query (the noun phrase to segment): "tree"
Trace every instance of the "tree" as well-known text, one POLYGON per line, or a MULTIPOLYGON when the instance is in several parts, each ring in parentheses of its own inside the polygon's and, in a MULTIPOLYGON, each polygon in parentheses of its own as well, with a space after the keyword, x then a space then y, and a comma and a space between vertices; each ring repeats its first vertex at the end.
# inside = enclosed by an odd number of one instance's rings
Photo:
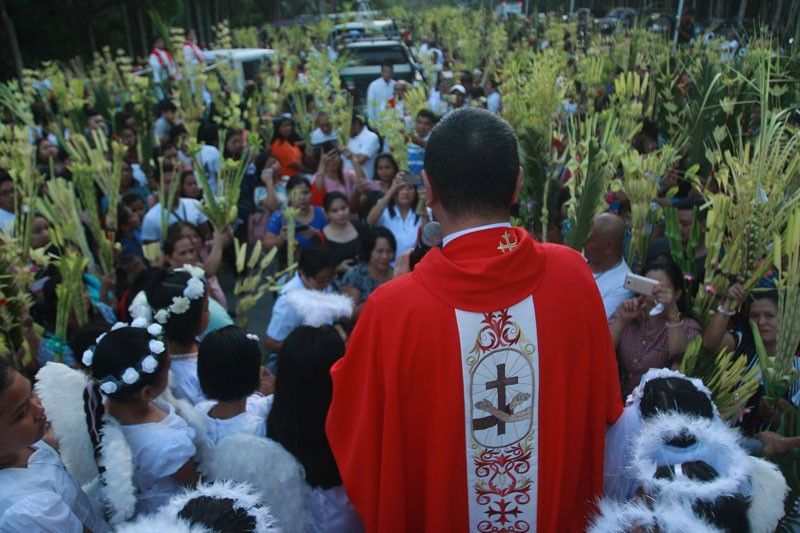
POLYGON ((9 43, 14 59, 17 77, 22 81, 23 69, 23 63, 20 49, 14 24, 7 11, 6 7, 5 0, 0 0, 0 17, 2 17, 8 37, 9 43))

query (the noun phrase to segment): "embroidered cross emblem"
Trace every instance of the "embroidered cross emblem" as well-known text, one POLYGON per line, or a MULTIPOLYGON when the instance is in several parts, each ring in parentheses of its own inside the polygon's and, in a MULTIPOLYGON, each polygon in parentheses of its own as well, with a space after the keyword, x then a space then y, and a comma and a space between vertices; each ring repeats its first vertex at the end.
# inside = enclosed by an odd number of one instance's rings
POLYGON ((502 239, 497 248, 500 252, 504 254, 507 252, 513 251, 516 247, 518 243, 518 240, 511 241, 511 234, 507 231, 503 233, 502 239))
MULTIPOLYGON (((497 389, 498 403, 498 409, 505 412, 507 409, 506 398, 506 385, 514 385, 518 383, 518 377, 506 377, 505 372, 505 364, 500 364, 496 366, 497 374, 497 379, 486 383, 486 389, 497 389)), ((495 417, 498 435, 502 435, 505 434, 505 421, 495 417)))

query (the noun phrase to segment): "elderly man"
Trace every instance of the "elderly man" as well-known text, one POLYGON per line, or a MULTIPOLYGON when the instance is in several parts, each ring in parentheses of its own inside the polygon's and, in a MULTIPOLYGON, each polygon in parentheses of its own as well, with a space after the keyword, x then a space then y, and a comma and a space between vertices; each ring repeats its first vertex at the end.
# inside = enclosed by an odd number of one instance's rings
POLYGON ((584 254, 590 266, 604 304, 607 319, 614 313, 621 302, 633 297, 632 293, 624 288, 624 281, 627 273, 632 272, 623 257, 623 247, 626 225, 622 218, 612 213, 602 213, 593 220, 589 236, 584 246, 584 254))
POLYGON ((311 135, 311 145, 320 145, 326 142, 337 142, 337 135, 333 128, 329 115, 323 111, 318 113, 315 120, 316 128, 311 135))

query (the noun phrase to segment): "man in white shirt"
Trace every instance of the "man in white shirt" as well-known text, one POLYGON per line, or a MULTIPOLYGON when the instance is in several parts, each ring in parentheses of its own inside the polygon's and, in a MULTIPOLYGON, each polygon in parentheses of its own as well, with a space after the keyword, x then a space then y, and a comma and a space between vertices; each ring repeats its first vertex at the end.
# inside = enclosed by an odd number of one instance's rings
POLYGON ((326 142, 337 142, 337 135, 333 128, 329 115, 326 112, 322 111, 317 114, 315 121, 317 128, 311 133, 311 145, 320 145, 326 142))
MULTIPOLYGON (((176 193, 174 201, 167 217, 167 225, 170 226, 179 221, 184 221, 195 225, 203 237, 211 233, 207 218, 200 209, 200 202, 194 199, 182 198, 176 193)), ((153 207, 148 210, 143 219, 141 238, 144 244, 162 240, 163 235, 162 228, 162 210, 161 203, 157 202, 153 207)), ((170 168, 164 168, 164 181, 165 195, 170 191, 172 181, 175 177, 174 170, 170 168)))
POLYGON ((0 230, 9 234, 13 234, 13 229, 15 218, 15 207, 14 184, 10 175, 0 168, 0 230))
POLYGON ((375 122, 378 118, 378 114, 382 105, 394 95, 395 82, 392 78, 393 74, 393 65, 391 61, 384 61, 381 66, 381 76, 369 84, 367 92, 367 115, 370 121, 375 122))
POLYGON ((623 257, 623 252, 626 224, 622 218, 612 213, 602 213, 593 219, 589 236, 584 246, 584 254, 592 271, 604 304, 607 319, 614 313, 619 305, 625 300, 634 297, 633 293, 624 288, 624 281, 627 273, 631 272, 623 257))
POLYGON ((464 86, 460 84, 456 84, 451 87, 450 92, 450 102, 445 113, 449 113, 455 110, 465 107, 466 102, 467 92, 464 86))
MULTIPOLYGON (((366 128, 363 116, 356 114, 353 118, 351 128, 351 135, 347 146, 359 163, 364 171, 366 177, 370 180, 374 180, 374 168, 375 160, 380 150, 380 143, 378 135, 366 128)), ((352 168, 352 164, 345 159, 345 168, 352 168)))
POLYGON ((487 108, 488 111, 494 114, 500 114, 502 106, 501 103, 501 96, 498 90, 498 82, 493 78, 488 78, 484 84, 484 91, 486 92, 487 108))

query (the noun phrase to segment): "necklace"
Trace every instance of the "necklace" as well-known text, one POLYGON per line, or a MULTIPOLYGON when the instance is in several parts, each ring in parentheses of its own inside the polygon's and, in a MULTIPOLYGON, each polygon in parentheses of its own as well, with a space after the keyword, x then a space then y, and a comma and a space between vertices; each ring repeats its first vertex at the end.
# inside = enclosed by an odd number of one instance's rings
POLYGON ((189 360, 196 359, 198 355, 198 351, 194 351, 194 352, 183 353, 179 354, 171 354, 170 356, 171 360, 189 360))

